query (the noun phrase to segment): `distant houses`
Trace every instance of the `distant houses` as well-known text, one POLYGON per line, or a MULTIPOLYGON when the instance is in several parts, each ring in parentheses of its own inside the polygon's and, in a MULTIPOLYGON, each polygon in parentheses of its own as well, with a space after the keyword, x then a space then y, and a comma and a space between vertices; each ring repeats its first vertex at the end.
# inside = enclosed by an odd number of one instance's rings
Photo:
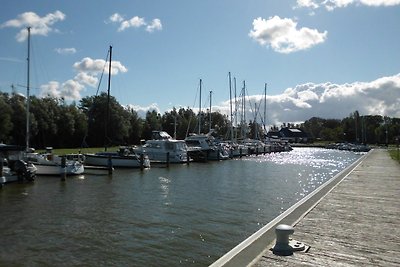
POLYGON ((278 131, 271 131, 267 133, 267 137, 271 139, 279 139, 287 141, 291 143, 307 143, 311 141, 309 136, 306 132, 299 128, 292 128, 287 127, 283 128, 278 131))

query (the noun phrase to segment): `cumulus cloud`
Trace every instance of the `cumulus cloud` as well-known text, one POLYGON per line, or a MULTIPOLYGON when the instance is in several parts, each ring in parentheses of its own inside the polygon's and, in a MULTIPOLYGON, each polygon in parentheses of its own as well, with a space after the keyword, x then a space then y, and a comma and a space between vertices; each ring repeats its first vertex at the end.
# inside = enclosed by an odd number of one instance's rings
POLYGON ((382 6, 391 6, 400 5, 400 0, 297 0, 297 6, 295 7, 299 7, 315 9, 322 7, 330 11, 331 11, 337 8, 344 8, 352 4, 356 5, 375 6, 375 7, 382 6))
MULTIPOLYGON (((311 83, 302 84, 285 90, 282 94, 267 96, 267 124, 270 125, 274 124, 279 125, 284 122, 301 122, 314 117, 341 119, 358 110, 361 115, 383 115, 393 117, 400 117, 400 73, 393 76, 384 77, 368 82, 357 82, 342 84, 337 84, 328 82, 319 84, 311 83)), ((264 104, 264 95, 253 95, 246 98, 246 101, 250 102, 246 111, 246 117, 254 120, 254 105, 260 106, 260 112, 263 116, 264 104)), ((218 110, 225 114, 229 115, 229 101, 225 101, 218 106, 212 108, 218 110)), ((261 122, 259 114, 256 121, 261 122)))
POLYGON ((126 108, 134 110, 137 112, 139 117, 144 118, 146 117, 146 114, 149 110, 150 112, 155 111, 158 113, 160 113, 160 110, 157 104, 155 103, 153 103, 147 106, 142 106, 130 104, 126 106, 126 108))
POLYGON ((162 25, 160 19, 153 19, 151 23, 146 27, 146 31, 150 32, 154 32, 156 30, 162 30, 162 25))
POLYGON ((281 53, 290 53, 310 48, 325 41, 327 37, 327 31, 321 32, 317 30, 304 27, 297 29, 297 22, 288 18, 281 18, 278 16, 274 16, 267 20, 260 17, 253 21, 253 29, 250 31, 249 36, 261 45, 264 46, 269 46, 275 51, 281 53))
POLYGON ((9 20, 0 25, 1 28, 10 27, 18 28, 22 28, 16 36, 17 42, 22 42, 26 40, 28 35, 26 28, 31 26, 31 35, 38 35, 47 36, 51 32, 58 31, 52 27, 56 22, 65 20, 66 15, 60 11, 56 10, 54 13, 50 13, 42 17, 33 12, 25 12, 17 16, 17 18, 9 20))
MULTIPOLYGON (((104 72, 108 74, 108 67, 106 67, 109 63, 102 59, 92 59, 88 57, 85 57, 79 62, 74 63, 73 66, 78 72, 82 72, 92 74, 96 74, 94 75, 101 73, 104 68, 104 72)), ((120 61, 112 61, 111 66, 111 74, 114 75, 118 74, 120 72, 124 73, 128 71, 126 67, 122 65, 120 61)))
POLYGON ((40 96, 43 97, 48 97, 63 98, 66 100, 77 100, 81 98, 80 93, 84 88, 84 86, 78 82, 74 80, 69 80, 61 84, 59 82, 55 81, 51 81, 47 84, 41 86, 41 92, 40 96))
MULTIPOLYGON (((80 61, 73 64, 73 67, 77 73, 74 78, 67 81, 61 84, 59 82, 53 81, 41 86, 41 96, 43 97, 47 96, 59 98, 63 98, 66 100, 77 100, 81 99, 81 93, 85 88, 87 86, 95 88, 98 84, 99 79, 98 76, 102 73, 103 69, 106 74, 108 74, 108 64, 105 60, 99 59, 93 59, 86 57, 80 61)), ((116 75, 121 72, 124 73, 128 71, 126 67, 122 63, 118 61, 112 61, 111 75, 116 75)))
POLYGON ((55 51, 59 54, 65 55, 70 54, 74 54, 78 51, 74 48, 56 48, 55 51))
POLYGON ((157 30, 162 30, 162 25, 161 20, 157 18, 152 20, 150 23, 146 22, 145 18, 139 17, 140 16, 135 16, 130 19, 125 19, 124 16, 123 16, 118 13, 113 13, 109 18, 106 22, 106 23, 110 23, 119 24, 117 31, 121 32, 129 28, 138 28, 145 27, 146 32, 153 32, 157 30))

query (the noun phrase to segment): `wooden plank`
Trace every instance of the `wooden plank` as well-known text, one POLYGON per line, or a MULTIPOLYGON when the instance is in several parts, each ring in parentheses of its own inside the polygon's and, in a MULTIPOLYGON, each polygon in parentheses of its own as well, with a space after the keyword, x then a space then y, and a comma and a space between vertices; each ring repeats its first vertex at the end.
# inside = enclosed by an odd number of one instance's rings
POLYGON ((358 266, 362 265, 369 266, 400 266, 400 225, 398 221, 400 217, 400 165, 391 159, 386 150, 376 149, 344 180, 296 225, 293 239, 300 241, 311 247, 307 253, 297 252, 290 256, 277 256, 268 250, 253 266, 358 266))

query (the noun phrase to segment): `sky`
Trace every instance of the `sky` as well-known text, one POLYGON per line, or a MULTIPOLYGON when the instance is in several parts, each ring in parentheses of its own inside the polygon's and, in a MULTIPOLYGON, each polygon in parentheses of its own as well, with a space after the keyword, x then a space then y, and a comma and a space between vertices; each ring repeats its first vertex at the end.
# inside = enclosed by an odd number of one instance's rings
POLYGON ((400 118, 400 0, 253 0, 249 1, 229 0, 185 0, 108 1, 98 0, 72 1, 52 0, 3 0, 0 14, 0 91, 26 94, 27 74, 27 27, 31 27, 30 80, 31 94, 40 97, 50 96, 62 97, 68 102, 78 103, 81 98, 107 91, 108 68, 102 72, 106 65, 108 48, 112 45, 111 93, 121 105, 134 108, 141 114, 153 109, 162 114, 174 108, 190 108, 197 110, 200 105, 199 92, 201 79, 201 107, 203 111, 212 105, 212 111, 219 111, 230 116, 230 97, 238 99, 245 84, 247 118, 260 120, 266 113, 266 123, 278 125, 284 122, 301 122, 313 117, 342 119, 357 110, 362 115, 381 115, 400 118), (231 88, 229 84, 229 73, 231 73, 231 88), (260 110, 256 117, 254 110, 260 110))

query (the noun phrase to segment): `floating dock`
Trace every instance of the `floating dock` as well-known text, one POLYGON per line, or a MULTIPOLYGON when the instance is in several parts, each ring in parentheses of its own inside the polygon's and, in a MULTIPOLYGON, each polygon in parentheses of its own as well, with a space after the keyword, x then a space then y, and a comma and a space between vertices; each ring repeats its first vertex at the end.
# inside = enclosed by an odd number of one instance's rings
POLYGON ((270 266, 400 266, 400 164, 390 158, 386 149, 374 149, 349 168, 333 178, 320 188, 295 205, 212 264, 212 266, 255 266, 259 267, 270 266), (272 253, 271 249, 275 243, 275 227, 281 223, 294 226, 294 233, 292 238, 305 244, 308 249, 304 251, 295 252, 290 256, 279 256, 272 253))

